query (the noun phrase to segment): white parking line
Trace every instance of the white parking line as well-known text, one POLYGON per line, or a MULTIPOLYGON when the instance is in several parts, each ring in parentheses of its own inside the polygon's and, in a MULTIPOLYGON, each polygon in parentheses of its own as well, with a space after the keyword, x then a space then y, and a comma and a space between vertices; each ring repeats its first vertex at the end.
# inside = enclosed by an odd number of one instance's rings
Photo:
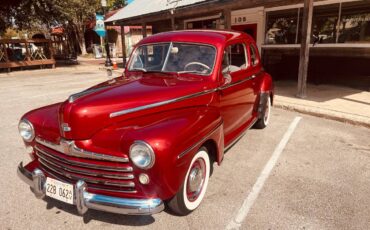
POLYGON ((302 117, 296 117, 291 123, 288 129, 284 135, 280 142, 275 149, 271 157, 265 166, 263 170, 257 180, 248 196, 244 201, 242 206, 239 210, 236 216, 230 222, 226 227, 227 230, 232 229, 239 229, 244 219, 245 219, 263 187, 265 182, 269 176, 278 159, 283 151, 290 138, 302 117))

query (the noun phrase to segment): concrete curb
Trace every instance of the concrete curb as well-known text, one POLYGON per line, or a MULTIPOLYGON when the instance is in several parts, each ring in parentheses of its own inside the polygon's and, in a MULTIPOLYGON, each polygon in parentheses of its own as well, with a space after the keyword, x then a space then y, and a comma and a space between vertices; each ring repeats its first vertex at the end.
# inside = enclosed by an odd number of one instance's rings
POLYGON ((333 120, 350 124, 358 126, 362 126, 368 128, 370 128, 370 122, 358 119, 349 115, 342 114, 323 109, 308 107, 303 106, 305 105, 300 106, 283 103, 275 100, 274 105, 275 108, 279 108, 290 111, 293 111, 318 117, 333 120))

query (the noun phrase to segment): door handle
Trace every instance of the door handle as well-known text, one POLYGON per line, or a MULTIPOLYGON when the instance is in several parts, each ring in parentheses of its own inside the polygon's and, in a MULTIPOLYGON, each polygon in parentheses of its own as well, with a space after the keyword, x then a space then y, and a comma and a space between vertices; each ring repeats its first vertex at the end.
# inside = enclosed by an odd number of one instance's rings
MULTIPOLYGON (((256 76, 254 73, 251 77, 252 80, 257 77, 256 76)), ((252 81, 252 85, 255 86, 256 84, 256 82, 254 81, 252 81)))

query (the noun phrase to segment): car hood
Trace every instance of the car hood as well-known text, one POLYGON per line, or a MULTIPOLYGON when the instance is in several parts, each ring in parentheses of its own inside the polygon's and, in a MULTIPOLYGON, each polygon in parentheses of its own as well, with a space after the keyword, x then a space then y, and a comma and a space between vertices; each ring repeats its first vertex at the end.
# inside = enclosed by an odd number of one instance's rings
POLYGON ((147 115, 178 107, 204 105, 209 103, 212 97, 210 94, 202 94, 199 92, 208 92, 212 87, 208 80, 203 77, 180 77, 171 75, 142 73, 128 78, 117 78, 95 86, 78 94, 73 95, 60 106, 59 117, 59 122, 62 128, 62 136, 67 139, 88 139, 101 129, 114 123, 129 119, 136 117, 147 115), (190 103, 186 100, 189 94, 192 98, 190 103), (199 96, 197 100, 192 97, 199 96), (181 98, 180 102, 175 99, 181 98))

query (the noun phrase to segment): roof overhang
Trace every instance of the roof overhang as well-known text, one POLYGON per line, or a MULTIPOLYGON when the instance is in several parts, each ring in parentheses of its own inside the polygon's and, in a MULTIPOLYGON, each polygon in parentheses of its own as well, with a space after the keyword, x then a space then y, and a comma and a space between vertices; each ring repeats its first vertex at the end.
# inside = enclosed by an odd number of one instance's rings
POLYGON ((205 2, 208 0, 168 0, 170 1, 164 0, 136 0, 131 3, 125 7, 120 10, 112 16, 108 18, 105 22, 110 24, 111 23, 124 20, 129 20, 129 19, 152 14, 157 14, 161 12, 169 12, 173 9, 182 8, 205 2))

